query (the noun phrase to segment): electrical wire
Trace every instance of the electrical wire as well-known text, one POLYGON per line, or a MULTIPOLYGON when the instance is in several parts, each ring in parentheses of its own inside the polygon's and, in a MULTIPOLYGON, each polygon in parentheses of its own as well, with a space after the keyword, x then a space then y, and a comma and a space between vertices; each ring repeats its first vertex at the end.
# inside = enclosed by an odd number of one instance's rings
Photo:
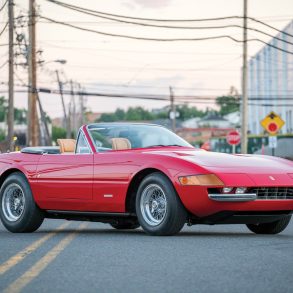
MULTIPOLYGON (((212 29, 217 29, 234 28, 238 28, 243 29, 244 27, 240 25, 231 24, 231 25, 209 26, 176 26, 160 25, 130 21, 109 17, 98 14, 85 11, 87 9, 81 8, 77 8, 71 7, 71 5, 65 3, 63 4, 57 4, 65 8, 82 13, 88 15, 93 16, 104 19, 111 20, 117 22, 136 25, 143 26, 160 28, 175 29, 179 29, 198 30, 203 29, 201 30, 212 29)), ((265 35, 280 41, 288 44, 293 45, 293 43, 283 39, 260 30, 252 27, 247 27, 248 30, 254 31, 265 35)))
MULTIPOLYGON (((77 9, 81 9, 85 11, 86 11, 103 15, 111 16, 121 18, 129 19, 146 21, 161 22, 192 22, 213 21, 224 20, 235 19, 242 19, 245 17, 243 16, 235 16, 217 17, 213 18, 191 19, 163 19, 145 18, 133 17, 122 15, 107 13, 96 10, 84 8, 74 5, 54 0, 46 0, 46 1, 62 6, 66 6, 71 7, 77 9)), ((288 36, 293 37, 293 35, 283 31, 279 30, 276 28, 260 20, 253 17, 247 17, 247 20, 248 19, 261 24, 270 28, 280 33, 284 34, 288 36)))
MULTIPOLYGON (((195 56, 202 55, 219 55, 224 56, 240 54, 238 52, 232 53, 209 52, 193 52, 179 51, 175 52, 165 51, 152 51, 148 50, 148 51, 135 50, 107 49, 93 48, 95 47, 89 48, 83 47, 63 46, 54 44, 47 40, 40 40, 40 42, 45 44, 47 46, 57 48, 65 49, 84 50, 96 51, 111 52, 132 53, 151 54, 169 54, 174 55, 172 54, 179 55, 177 54, 184 55, 197 55, 195 56)), ((58 42, 58 40, 56 40, 53 42, 58 42)), ((61 42, 63 42, 63 40, 59 40, 61 42)))
MULTIPOLYGON (((89 96, 110 97, 139 99, 162 100, 169 101, 169 95, 149 94, 124 94, 112 93, 96 92, 74 91, 74 95, 85 95, 89 96)), ((188 102, 204 100, 206 101, 210 100, 211 101, 216 101, 219 96, 193 96, 187 95, 181 96, 175 95, 175 100, 180 101, 184 101, 188 102)), ((248 99, 252 101, 267 101, 271 98, 276 97, 272 95, 249 95, 248 99)), ((59 90, 52 89, 47 87, 37 87, 37 91, 44 93, 53 94, 60 94, 59 90)), ((278 98, 278 101, 293 101, 293 95, 278 98)), ((16 86, 19 86, 29 88, 29 86, 16 74, 17 79, 22 83, 16 86)), ((63 90, 63 94, 71 95, 71 90, 63 90)), ((7 84, 7 82, 1 82, 1 84, 7 84)), ((238 103, 241 103, 240 98, 238 103)))
POLYGON ((5 61, 0 67, 1 70, 8 62, 9 61, 5 61))
POLYGON ((7 27, 9 23, 8 21, 7 21, 0 33, 0 36, 3 34, 7 27))
MULTIPOLYGON (((101 35, 105 35, 107 36, 124 38, 137 40, 150 41, 165 42, 186 41, 203 41, 207 40, 224 39, 229 39, 235 42, 239 43, 243 43, 243 41, 235 38, 229 35, 225 35, 213 36, 197 38, 154 38, 140 37, 125 35, 109 33, 99 31, 91 29, 81 27, 68 23, 60 21, 55 20, 44 16, 39 15, 39 17, 60 25, 66 26, 83 31, 85 31, 101 35)), ((293 52, 283 49, 280 48, 274 45, 268 43, 260 39, 256 38, 252 39, 248 39, 247 41, 251 42, 252 41, 256 41, 283 52, 289 54, 293 55, 293 52)))
POLYGON ((209 37, 195 38, 170 38, 166 39, 162 38, 152 38, 140 37, 125 35, 108 33, 95 30, 81 27, 68 23, 60 21, 55 20, 41 15, 39 15, 39 17, 47 20, 54 23, 59 24, 70 27, 80 30, 94 33, 108 36, 125 38, 137 40, 152 41, 158 41, 162 42, 173 41, 198 41, 216 39, 228 38, 236 42, 243 42, 243 41, 235 39, 235 38, 229 35, 213 36, 209 37))
POLYGON ((8 0, 6 0, 0 9, 0 12, 3 10, 8 2, 8 0))

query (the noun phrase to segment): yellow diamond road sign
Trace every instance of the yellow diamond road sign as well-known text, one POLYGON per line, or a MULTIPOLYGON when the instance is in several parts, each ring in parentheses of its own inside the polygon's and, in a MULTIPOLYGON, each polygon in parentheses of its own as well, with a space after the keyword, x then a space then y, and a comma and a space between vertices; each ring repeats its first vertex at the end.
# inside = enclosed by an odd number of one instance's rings
POLYGON ((261 126, 269 133, 271 134, 275 134, 282 128, 285 123, 279 115, 272 111, 260 122, 261 126))

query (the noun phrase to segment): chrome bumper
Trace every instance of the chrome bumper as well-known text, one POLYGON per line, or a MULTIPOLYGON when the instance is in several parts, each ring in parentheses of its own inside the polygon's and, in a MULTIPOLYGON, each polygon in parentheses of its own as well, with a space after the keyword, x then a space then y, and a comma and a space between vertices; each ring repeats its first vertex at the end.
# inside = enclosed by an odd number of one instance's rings
POLYGON ((254 193, 248 193, 246 194, 208 194, 208 195, 210 199, 215 201, 230 202, 242 202, 253 201, 257 199, 257 195, 254 193))

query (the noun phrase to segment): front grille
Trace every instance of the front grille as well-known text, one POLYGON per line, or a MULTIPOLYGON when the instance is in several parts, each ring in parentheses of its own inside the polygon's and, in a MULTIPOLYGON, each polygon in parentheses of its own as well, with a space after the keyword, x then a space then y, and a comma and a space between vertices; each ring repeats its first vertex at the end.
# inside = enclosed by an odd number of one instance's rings
POLYGON ((293 199, 293 187, 259 187, 255 188, 251 188, 249 191, 249 193, 256 193, 257 197, 257 199, 265 199, 263 200, 270 199, 293 199))

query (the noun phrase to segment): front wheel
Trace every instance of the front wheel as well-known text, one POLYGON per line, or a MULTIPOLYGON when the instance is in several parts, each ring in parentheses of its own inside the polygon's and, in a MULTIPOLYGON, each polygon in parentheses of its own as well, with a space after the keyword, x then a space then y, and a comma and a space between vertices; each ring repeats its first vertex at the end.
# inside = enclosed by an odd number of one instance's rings
POLYGON ((187 218, 187 213, 178 196, 172 184, 166 176, 161 173, 157 172, 149 175, 142 181, 138 189, 136 200, 136 212, 138 220, 145 232, 151 235, 157 235, 164 236, 177 234, 182 228, 186 222, 187 218))
POLYGON ((281 219, 270 223, 258 224, 247 224, 248 229, 253 232, 257 234, 277 234, 283 231, 288 225, 290 221, 291 217, 292 216, 288 216, 281 219))
POLYGON ((44 219, 43 213, 36 204, 33 198, 31 190, 28 182, 25 176, 22 173, 18 172, 10 175, 4 182, 1 188, 0 193, 0 200, 1 204, 0 215, 3 225, 11 232, 17 233, 28 232, 32 232, 38 229, 42 223, 44 219))

